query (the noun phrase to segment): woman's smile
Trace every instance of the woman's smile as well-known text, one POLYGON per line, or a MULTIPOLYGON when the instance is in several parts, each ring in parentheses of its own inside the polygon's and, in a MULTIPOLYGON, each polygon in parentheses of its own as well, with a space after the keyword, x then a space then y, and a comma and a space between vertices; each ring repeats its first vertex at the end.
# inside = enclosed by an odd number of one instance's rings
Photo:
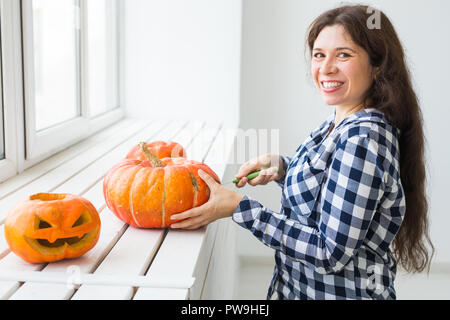
POLYGON ((323 80, 325 81, 321 81, 321 87, 322 91, 328 94, 331 93, 335 92, 344 87, 345 83, 345 82, 334 80, 323 80))

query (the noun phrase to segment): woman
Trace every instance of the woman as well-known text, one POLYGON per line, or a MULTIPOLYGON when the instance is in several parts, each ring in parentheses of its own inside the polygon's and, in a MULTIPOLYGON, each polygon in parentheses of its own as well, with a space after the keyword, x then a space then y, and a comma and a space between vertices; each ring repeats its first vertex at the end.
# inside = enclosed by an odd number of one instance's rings
POLYGON ((418 272, 429 266, 431 256, 426 245, 434 250, 428 235, 427 201, 425 195, 424 141, 421 113, 406 64, 403 49, 394 29, 387 17, 380 11, 380 28, 371 29, 367 28, 368 6, 342 6, 323 13, 310 26, 307 42, 311 58, 311 71, 316 86, 327 105, 335 106, 335 112, 311 134, 292 157, 265 155, 243 164, 236 176, 242 180, 236 186, 266 184, 273 180, 282 187, 281 213, 271 211, 255 200, 241 195, 218 184, 210 177, 201 172, 201 176, 211 189, 211 199, 203 206, 175 215, 175 219, 186 219, 173 225, 174 228, 197 228, 220 218, 231 216, 236 223, 249 230, 261 241, 275 250, 276 265, 267 298, 276 293, 278 299, 395 299, 394 280, 398 261, 406 271, 418 272), (268 170, 250 182, 244 177, 253 171, 273 166, 274 158, 280 170, 274 174, 268 170))

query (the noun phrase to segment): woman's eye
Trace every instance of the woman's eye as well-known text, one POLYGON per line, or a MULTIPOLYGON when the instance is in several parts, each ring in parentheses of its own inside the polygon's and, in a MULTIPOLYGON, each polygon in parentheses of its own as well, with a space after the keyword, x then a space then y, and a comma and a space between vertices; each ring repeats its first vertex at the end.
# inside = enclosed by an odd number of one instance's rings
POLYGON ((341 58, 347 58, 352 56, 347 53, 342 52, 342 54, 341 52, 338 56, 341 58))
POLYGON ((321 53, 317 53, 313 55, 315 56, 313 57, 318 58, 322 58, 325 56, 321 53))

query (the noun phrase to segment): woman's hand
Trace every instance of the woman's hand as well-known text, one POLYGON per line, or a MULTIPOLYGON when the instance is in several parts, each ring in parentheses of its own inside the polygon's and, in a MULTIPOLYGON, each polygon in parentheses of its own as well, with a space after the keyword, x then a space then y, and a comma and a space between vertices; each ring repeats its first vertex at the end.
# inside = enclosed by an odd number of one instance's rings
POLYGON ((199 170, 198 173, 208 186, 210 190, 210 197, 208 201, 202 205, 171 216, 172 220, 185 219, 182 221, 176 222, 169 227, 173 228, 192 229, 197 229, 210 223, 218 219, 231 216, 244 196, 232 190, 226 188, 217 182, 210 176, 202 170, 199 170))
POLYGON ((253 186, 260 185, 265 185, 272 181, 281 179, 285 174, 285 170, 282 159, 279 155, 265 154, 266 155, 259 156, 248 161, 241 166, 238 172, 238 174, 234 177, 242 179, 236 184, 236 187, 241 188, 247 183, 253 186), (261 170, 260 174, 256 178, 249 180, 245 177, 249 174, 257 170, 261 170), (278 171, 273 170, 277 166, 278 171))

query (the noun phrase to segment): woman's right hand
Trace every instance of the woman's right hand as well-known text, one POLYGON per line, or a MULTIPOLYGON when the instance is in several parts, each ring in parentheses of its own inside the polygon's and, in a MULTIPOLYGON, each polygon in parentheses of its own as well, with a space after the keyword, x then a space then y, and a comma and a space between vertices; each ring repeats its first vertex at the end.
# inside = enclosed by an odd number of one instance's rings
POLYGON ((247 183, 252 186, 261 185, 265 185, 270 182, 276 180, 283 178, 285 174, 285 170, 282 159, 279 155, 265 154, 252 159, 243 164, 240 168, 238 172, 235 177, 241 179, 237 184, 236 182, 236 187, 240 188, 244 187, 247 183), (261 170, 260 174, 255 178, 251 180, 247 180, 246 176, 253 172, 261 170), (278 171, 274 170, 277 166, 278 171))

